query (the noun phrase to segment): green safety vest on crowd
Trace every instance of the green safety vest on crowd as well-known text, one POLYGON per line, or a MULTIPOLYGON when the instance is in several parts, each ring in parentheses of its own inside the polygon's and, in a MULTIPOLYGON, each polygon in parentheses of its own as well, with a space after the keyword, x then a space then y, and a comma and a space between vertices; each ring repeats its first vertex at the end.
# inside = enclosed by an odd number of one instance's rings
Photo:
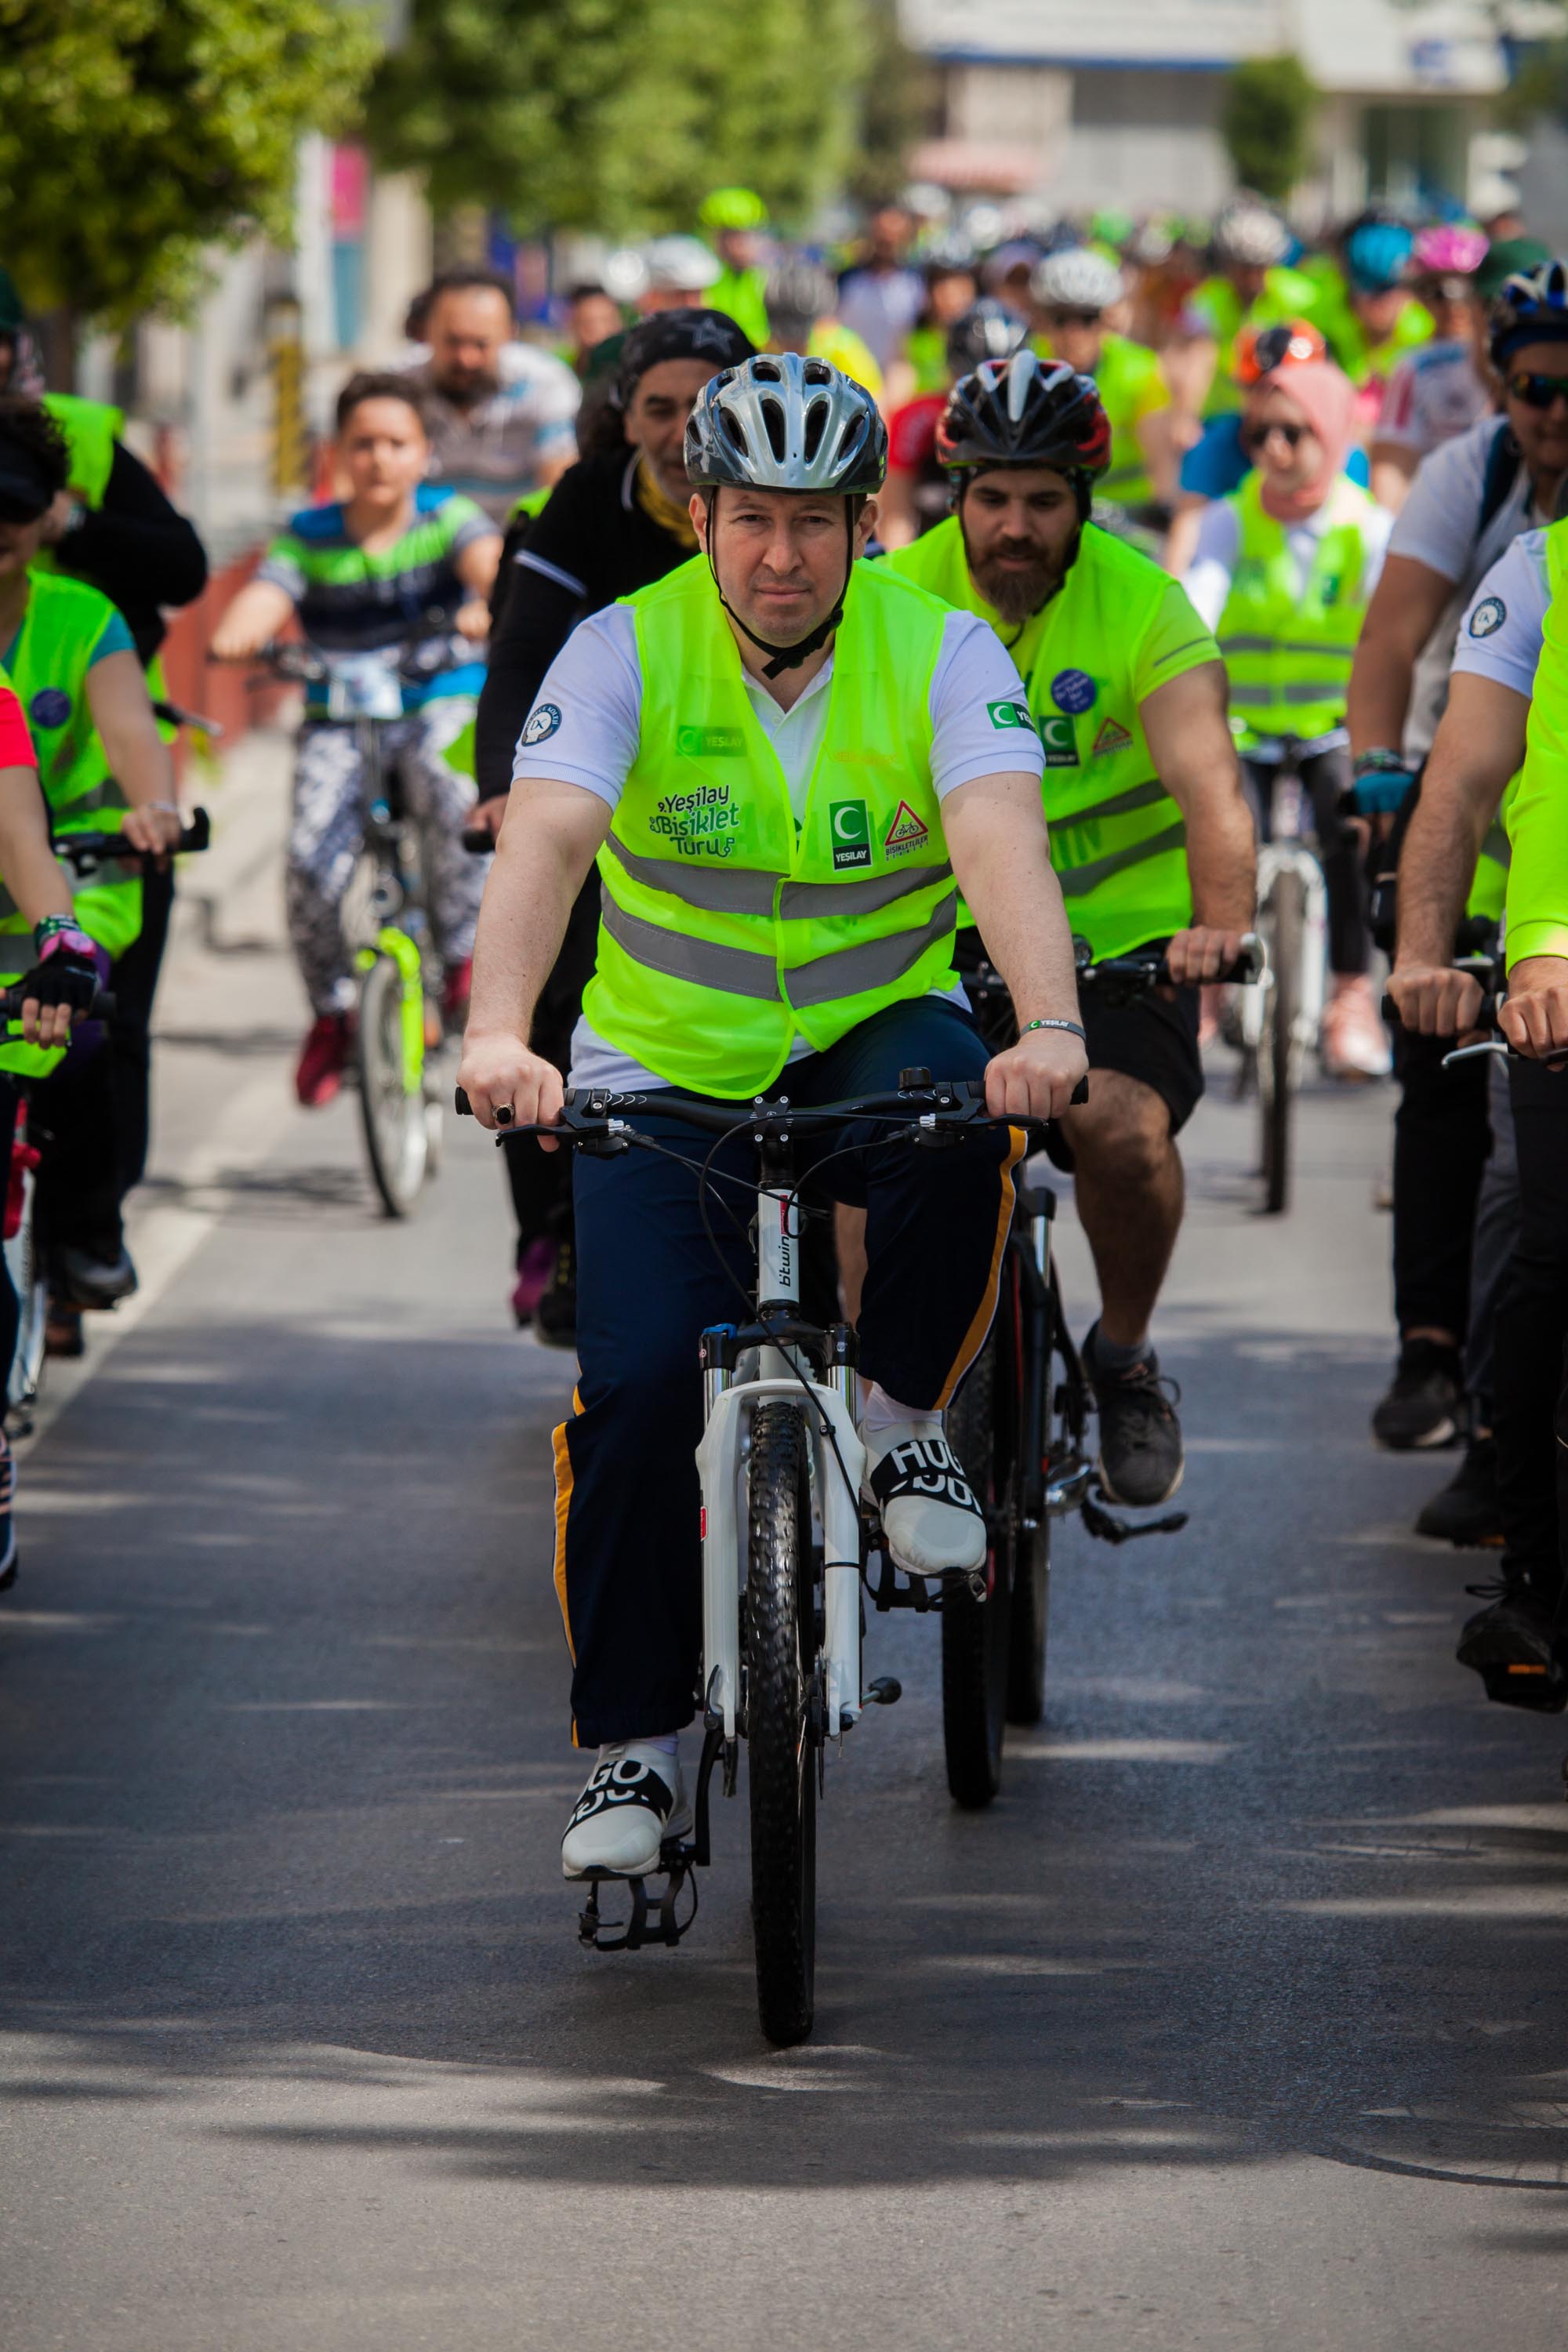
MULTIPOLYGON (((89 653, 100 632, 109 602, 98 590, 61 574, 30 572, 28 604, 13 649, 4 659, 4 670, 20 699, 37 751, 40 781, 55 833, 118 828, 127 805, 93 724, 87 694, 89 653)), ((142 929, 141 870, 113 866, 73 886, 75 914, 83 929, 115 958, 124 953, 142 929)), ((0 887, 0 932, 26 929, 24 919, 0 887)))
POLYGON ((1550 596, 1528 718, 1524 763, 1513 783, 1508 824, 1512 847, 1506 898, 1506 953, 1509 966, 1540 954, 1568 959, 1568 520, 1550 526, 1545 538, 1550 596))
POLYGON ((909 334, 905 347, 905 357, 914 374, 916 395, 947 392, 952 380, 947 356, 945 330, 936 325, 916 326, 909 334))
POLYGON ((712 286, 690 300, 730 317, 758 350, 765 349, 771 332, 765 301, 766 272, 755 267, 738 271, 725 268, 712 286))
MULTIPOLYGON (((1161 383, 1163 405, 1170 405, 1158 358, 1152 349, 1109 331, 1103 335, 1100 358, 1093 373, 1112 432, 1110 468, 1095 484, 1095 496, 1118 505, 1136 505, 1150 502, 1154 494, 1137 426, 1139 400, 1152 379, 1161 383)), ((1053 358, 1047 340, 1037 338, 1032 346, 1045 360, 1053 358)))
POLYGON ((1244 327, 1275 325, 1298 318, 1313 322, 1324 299, 1322 289, 1305 271, 1281 265, 1267 269, 1263 291, 1249 306, 1244 306, 1231 281, 1221 274, 1203 282, 1191 299, 1194 306, 1212 319, 1218 350, 1215 372, 1201 411, 1205 419, 1238 411, 1243 404, 1243 393, 1234 381, 1236 340, 1244 327))
POLYGON ((954 515, 882 562, 954 605, 986 618, 1003 637, 1026 684, 1030 710, 1045 748, 1044 803, 1054 864, 1073 932, 1088 940, 1097 958, 1111 957, 1183 929, 1193 915, 1184 819, 1156 776, 1121 647, 1141 638, 1145 619, 1170 589, 1170 577, 1150 560, 1094 524, 1084 526, 1078 555, 1060 589, 1016 637, 984 602, 969 572, 959 519, 954 515))
MULTIPOLYGON (((1258 738, 1291 735, 1310 740, 1342 725, 1353 653, 1366 607, 1361 591, 1366 552, 1359 519, 1331 525, 1318 539, 1307 581, 1300 584, 1284 526, 1262 509, 1259 476, 1253 471, 1228 500, 1240 519, 1238 557, 1216 634, 1229 676, 1232 725, 1245 749, 1258 738)), ((1335 493, 1359 514, 1371 510, 1369 493, 1345 481, 1335 493)))
POLYGON ((947 621, 944 606, 879 565, 855 564, 837 638, 822 737, 798 825, 782 768, 750 701, 737 648, 705 559, 699 556, 631 597, 643 680, 639 746, 598 860, 604 896, 595 971, 584 994, 584 1015, 599 1034, 670 1082, 724 1097, 749 1097, 778 1078, 797 1034, 820 1052, 885 1007, 942 986, 951 977, 957 898, 931 772, 930 688, 947 621))

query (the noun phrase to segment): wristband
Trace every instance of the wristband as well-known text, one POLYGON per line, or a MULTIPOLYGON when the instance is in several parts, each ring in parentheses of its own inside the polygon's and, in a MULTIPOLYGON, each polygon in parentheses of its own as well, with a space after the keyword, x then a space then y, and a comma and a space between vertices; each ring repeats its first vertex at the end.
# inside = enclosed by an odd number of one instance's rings
POLYGON ((1407 771, 1407 764, 1402 753, 1384 747, 1372 749, 1357 756, 1352 762, 1352 775, 1358 779, 1364 773, 1378 773, 1397 771, 1404 772, 1407 771))
POLYGON ((1068 1020, 1047 1017, 1035 1019, 1024 1024, 1019 1033, 1021 1037, 1032 1031, 1048 1029, 1064 1031, 1074 1034, 1087 1046, 1087 1035, 1083 1027, 1078 1023, 1068 1020))
MULTIPOLYGON (((37 952, 42 955, 50 941, 64 935, 72 935, 72 942, 87 938, 75 917, 51 916, 42 919, 34 929, 33 937, 37 952)), ((91 942, 88 940, 87 944, 90 950, 91 942)))

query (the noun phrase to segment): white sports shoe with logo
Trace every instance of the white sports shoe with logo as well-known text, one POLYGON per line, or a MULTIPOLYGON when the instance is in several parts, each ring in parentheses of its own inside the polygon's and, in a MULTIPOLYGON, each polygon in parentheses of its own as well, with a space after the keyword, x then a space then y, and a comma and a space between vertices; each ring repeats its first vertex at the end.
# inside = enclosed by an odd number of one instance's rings
POLYGON ((563 1875, 569 1880, 599 1874, 640 1875, 657 1869, 663 1839, 686 1834, 692 1823, 679 1759, 648 1742, 634 1740, 602 1747, 569 1822, 562 1844, 563 1875))
POLYGON ((973 1570, 984 1568, 987 1555, 987 1533, 982 1507, 947 1440, 940 1415, 930 1415, 861 1433, 867 1450, 866 1493, 878 1504, 891 1553, 898 1565, 911 1574, 936 1575, 947 1570, 973 1570))

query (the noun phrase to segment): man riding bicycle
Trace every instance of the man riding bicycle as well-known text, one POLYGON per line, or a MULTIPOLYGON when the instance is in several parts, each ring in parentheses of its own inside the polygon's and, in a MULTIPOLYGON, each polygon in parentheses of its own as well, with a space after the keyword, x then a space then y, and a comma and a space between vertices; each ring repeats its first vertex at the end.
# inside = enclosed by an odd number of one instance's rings
MULTIPOLYGON (((1109 1492, 1127 1505, 1154 1505, 1176 1491, 1184 1466, 1180 1427, 1149 1339, 1150 1321, 1181 1225, 1184 1181, 1175 1139, 1205 1090, 1197 1044, 1197 986, 1234 963, 1253 915, 1257 856, 1226 712, 1226 677, 1215 641, 1181 588, 1150 560, 1088 520, 1093 485, 1110 464, 1110 423, 1093 381, 1025 352, 984 364, 954 388, 938 437, 955 490, 956 512, 925 538, 885 559, 888 567, 994 625, 1027 682, 1028 708, 1044 749, 1044 801, 1055 865, 1074 929, 1098 960, 1163 949, 1178 987, 1116 1007, 1088 992, 1083 1011, 1092 1070, 1088 1103, 1064 1113, 1052 1155, 1075 1170, 1077 1203, 1095 1259, 1103 1305, 1085 1349, 1100 1406, 1100 1474, 1109 1492)), ((993 963, 999 961, 982 910, 972 908, 982 936, 993 963)))
MULTIPOLYGON (((519 747, 514 786, 481 916, 461 1084, 487 1125, 558 1118, 561 1075, 528 1045, 531 1015, 592 858, 599 856, 605 910, 571 1069, 578 1086, 686 1089, 739 1106, 781 1088, 797 1102, 830 1102, 888 1088, 912 1065, 951 1078, 984 1074, 993 1113, 1059 1117, 1085 1068, 1068 932, 1040 813, 1041 748, 1024 711, 1018 674, 989 630, 878 565, 864 565, 887 437, 870 397, 823 361, 783 353, 724 370, 704 389, 687 432, 696 559, 580 625, 548 673, 519 747), (990 1064, 951 969, 959 887, 982 921, 1013 993, 1023 1034, 990 1064)), ((748 1265, 745 1238, 712 1212, 718 1254, 706 1237, 696 1171, 705 1150, 672 1120, 661 1149, 577 1163, 580 1380, 571 1419, 556 1433, 557 1584, 574 1663, 574 1738, 601 1750, 563 1843, 564 1874, 647 1870, 686 1813, 676 1735, 691 1717, 700 1623, 697 1334, 731 1312, 748 1265)), ((831 1139, 831 1192, 866 1206, 870 1264, 860 1323, 868 1474, 895 1559, 918 1577, 983 1562, 986 1529, 942 1437, 942 1412, 985 1339, 1023 1137, 984 1128, 973 1148, 919 1154, 853 1128, 831 1139)), ((719 1179, 744 1174, 749 1148, 735 1139, 711 1159, 719 1179)))

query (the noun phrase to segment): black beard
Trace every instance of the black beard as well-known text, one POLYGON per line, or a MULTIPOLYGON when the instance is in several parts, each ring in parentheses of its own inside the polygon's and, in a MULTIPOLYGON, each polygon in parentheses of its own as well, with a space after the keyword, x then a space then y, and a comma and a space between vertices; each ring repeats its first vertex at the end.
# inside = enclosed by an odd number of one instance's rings
POLYGON ((1051 556, 1037 555, 1025 570, 1005 569, 995 557, 982 561, 970 554, 969 566, 975 583, 988 604, 1010 625, 1019 626, 1045 605, 1064 579, 1066 565, 1051 556))

